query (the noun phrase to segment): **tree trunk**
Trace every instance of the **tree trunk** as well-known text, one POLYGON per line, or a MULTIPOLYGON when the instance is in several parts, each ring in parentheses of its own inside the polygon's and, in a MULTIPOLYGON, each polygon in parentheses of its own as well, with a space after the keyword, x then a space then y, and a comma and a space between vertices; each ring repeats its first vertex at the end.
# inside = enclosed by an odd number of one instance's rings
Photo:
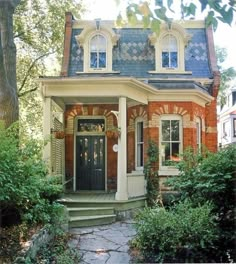
POLYGON ((4 122, 5 126, 7 127, 19 119, 19 108, 17 92, 16 77, 16 48, 14 43, 13 32, 13 15, 15 8, 20 2, 20 0, 0 0, 0 56, 0 120, 4 122))

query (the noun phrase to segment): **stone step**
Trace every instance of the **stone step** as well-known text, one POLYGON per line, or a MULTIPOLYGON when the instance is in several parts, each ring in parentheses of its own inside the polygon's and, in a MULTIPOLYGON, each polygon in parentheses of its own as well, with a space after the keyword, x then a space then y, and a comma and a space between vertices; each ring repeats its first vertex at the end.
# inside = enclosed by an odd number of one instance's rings
POLYGON ((79 207, 74 207, 72 208, 68 207, 67 210, 68 208, 69 217, 82 216, 86 216, 103 215, 110 215, 114 214, 114 208, 110 207, 89 207, 85 208, 79 207))
POLYGON ((70 217, 69 220, 69 226, 70 228, 75 227, 88 227, 92 226, 101 225, 110 224, 116 221, 116 215, 114 214, 110 214, 112 215, 103 215, 85 216, 78 216, 70 217))

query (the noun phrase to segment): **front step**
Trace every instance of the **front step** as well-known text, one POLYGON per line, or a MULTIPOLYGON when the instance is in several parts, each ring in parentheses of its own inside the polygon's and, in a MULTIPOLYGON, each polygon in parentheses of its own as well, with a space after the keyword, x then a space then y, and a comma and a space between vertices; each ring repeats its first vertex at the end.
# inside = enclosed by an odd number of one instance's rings
POLYGON ((80 216, 70 217, 69 220, 69 226, 70 228, 75 227, 87 227, 99 225, 110 224, 116 221, 116 215, 114 214, 111 215, 103 215, 85 216, 80 216))
POLYGON ((70 217, 83 216, 87 216, 104 215, 113 215, 114 213, 114 208, 110 207, 90 207, 86 208, 78 207, 72 207, 74 208, 69 207, 68 210, 69 215, 70 217))

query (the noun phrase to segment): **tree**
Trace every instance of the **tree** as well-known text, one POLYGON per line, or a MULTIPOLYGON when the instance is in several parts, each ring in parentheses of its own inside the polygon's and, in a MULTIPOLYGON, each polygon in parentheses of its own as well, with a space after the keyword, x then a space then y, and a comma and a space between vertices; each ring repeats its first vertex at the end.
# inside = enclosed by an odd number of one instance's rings
POLYGON ((226 100, 226 94, 228 87, 229 89, 232 84, 232 81, 235 80, 236 82, 236 71, 233 67, 225 68, 224 69, 223 64, 224 62, 227 57, 227 50, 224 48, 216 47, 217 62, 221 75, 221 83, 219 89, 218 99, 218 103, 222 106, 225 104, 226 100))
MULTIPOLYGON (((194 1, 180 0, 178 6, 180 7, 181 19, 190 18, 195 17, 197 8, 201 8, 201 12, 206 12, 206 26, 213 25, 213 29, 217 29, 218 21, 231 25, 233 20, 234 15, 236 10, 236 0, 230 0, 225 3, 227 1, 221 0, 202 0, 194 1)), ((172 20, 169 15, 170 11, 173 15, 175 13, 176 3, 178 1, 169 0, 165 1, 161 0, 155 0, 155 4, 151 8, 150 2, 152 3, 152 1, 144 1, 138 4, 132 2, 127 6, 126 11, 126 15, 129 23, 136 23, 139 17, 140 19, 141 17, 144 27, 150 26, 154 32, 159 32, 161 21, 169 22, 173 21, 172 20)), ((123 18, 120 14, 117 19, 118 24, 122 23, 123 18)))
POLYGON ((53 0, 21 0, 21 3, 16 10, 14 16, 14 34, 17 50, 17 76, 18 92, 20 108, 20 120, 28 129, 30 133, 37 131, 34 135, 39 134, 42 130, 42 126, 41 122, 42 118, 42 105, 39 88, 39 84, 37 80, 39 76, 52 75, 58 75, 60 64, 63 52, 63 40, 64 34, 65 12, 69 10, 77 17, 79 18, 83 10, 82 0, 78 1, 74 0, 63 0, 59 1, 53 0))
POLYGON ((0 0, 0 56, 0 120, 3 121, 5 126, 7 127, 13 122, 18 120, 19 116, 19 107, 17 94, 16 71, 16 48, 14 43, 13 32, 13 14, 17 5, 20 3, 20 0, 0 0))
MULTIPOLYGON (((82 1, 68 0, 61 0, 60 3, 55 0, 0 0, 0 30, 1 34, 0 39, 0 120, 4 121, 6 127, 19 119, 19 108, 18 97, 24 99, 20 101, 22 109, 26 106, 35 106, 35 94, 32 93, 38 90, 38 85, 35 80, 46 71, 46 63, 45 58, 52 54, 58 61, 59 55, 62 55, 64 19, 65 12, 69 10, 78 15, 82 8, 82 1), (17 61, 16 58, 16 46, 17 48, 17 61), (13 23, 13 13, 14 15, 14 26, 13 23)), ((39 101, 36 95, 36 101, 39 101)))

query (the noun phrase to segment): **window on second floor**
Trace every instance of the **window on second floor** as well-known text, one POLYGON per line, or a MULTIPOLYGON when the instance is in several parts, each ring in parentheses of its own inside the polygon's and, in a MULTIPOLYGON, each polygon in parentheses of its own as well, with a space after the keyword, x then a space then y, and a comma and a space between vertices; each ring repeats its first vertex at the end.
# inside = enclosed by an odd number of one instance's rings
POLYGON ((185 71, 185 47, 188 43, 191 37, 180 24, 172 23, 170 25, 166 24, 161 24, 160 34, 152 33, 149 37, 150 43, 154 46, 155 50, 155 67, 154 71, 150 71, 150 73, 167 73, 167 74, 171 73, 176 74, 174 73, 183 74, 191 74, 191 71, 185 71))
POLYGON ((90 68, 93 69, 102 69, 106 68, 107 62, 107 43, 106 39, 103 35, 99 34, 97 34, 91 38, 90 43, 90 68))
POLYGON ((77 43, 83 50, 83 59, 84 63, 83 67, 83 71, 77 73, 77 74, 84 73, 95 73, 93 72, 100 73, 104 73, 116 72, 112 70, 113 48, 117 43, 120 37, 113 29, 113 23, 101 21, 97 24, 95 20, 94 22, 86 24, 80 34, 75 36, 77 43))
POLYGON ((161 43, 162 55, 162 68, 177 68, 178 66, 178 47, 176 38, 172 34, 168 34, 164 37, 163 38, 161 43))

